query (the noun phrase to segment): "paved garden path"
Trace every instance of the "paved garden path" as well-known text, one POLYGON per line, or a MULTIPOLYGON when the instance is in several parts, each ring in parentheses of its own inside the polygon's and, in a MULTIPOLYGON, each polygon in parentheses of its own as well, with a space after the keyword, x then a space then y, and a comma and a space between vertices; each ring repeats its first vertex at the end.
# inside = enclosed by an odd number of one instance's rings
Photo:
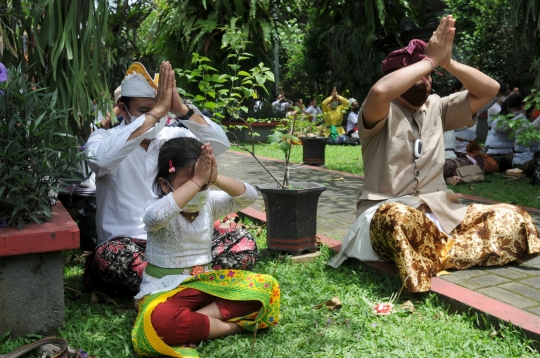
MULTIPOLYGON (((503 267, 483 268, 476 268, 460 271, 454 271, 449 275, 441 276, 440 278, 523 310, 540 317, 540 257, 520 265, 514 264, 503 267)), ((325 169, 301 165, 291 170, 291 181, 308 181, 321 183, 327 186, 327 190, 323 192, 318 204, 318 224, 317 232, 339 241, 343 239, 356 217, 355 206, 357 195, 363 184, 363 178, 357 175, 348 174, 325 169)), ((243 153, 228 151, 218 157, 220 173, 254 184, 267 183, 271 181, 270 177, 252 157, 243 153)), ((276 177, 283 178, 284 162, 268 159, 262 159, 264 163, 276 177)), ((540 210, 533 209, 528 211, 533 217, 536 225, 540 228, 540 210)), ((258 210, 262 210, 264 205, 262 197, 259 193, 259 199, 252 207, 258 210)), ((482 199, 474 200, 469 197, 462 202, 469 204, 474 202, 485 203, 482 199)))

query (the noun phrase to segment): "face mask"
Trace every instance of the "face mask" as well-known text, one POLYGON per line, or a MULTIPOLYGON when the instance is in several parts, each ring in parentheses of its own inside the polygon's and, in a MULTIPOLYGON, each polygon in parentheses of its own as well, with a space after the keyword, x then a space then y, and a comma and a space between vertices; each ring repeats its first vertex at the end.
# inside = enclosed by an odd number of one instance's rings
POLYGON ((132 122, 133 117, 126 106, 125 109, 128 115, 129 115, 129 120, 127 117, 126 120, 126 124, 131 124, 132 122))
POLYGON ((330 105, 330 107, 334 110, 337 108, 338 104, 337 102, 331 102, 330 105))
POLYGON ((354 112, 355 114, 359 114, 358 113, 360 109, 360 108, 358 105, 356 108, 355 106, 352 110, 352 112, 354 112))
POLYGON ((427 78, 423 78, 420 80, 400 96, 414 107, 421 107, 426 101, 429 95, 430 90, 429 89, 429 84, 427 78))
POLYGON ((501 102, 505 102, 506 100, 509 96, 505 96, 501 95, 500 97, 499 95, 499 99, 501 102))
POLYGON ((182 211, 187 212, 197 212, 205 206, 208 200, 210 190, 209 188, 205 190, 197 192, 193 198, 182 208, 182 211))

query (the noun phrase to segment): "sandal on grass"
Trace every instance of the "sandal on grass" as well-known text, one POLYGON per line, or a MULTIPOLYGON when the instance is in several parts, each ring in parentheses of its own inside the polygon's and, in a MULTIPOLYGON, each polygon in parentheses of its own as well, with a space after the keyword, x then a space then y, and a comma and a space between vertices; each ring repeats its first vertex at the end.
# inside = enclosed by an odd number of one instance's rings
POLYGON ((6 355, 0 355, 0 358, 16 358, 21 357, 25 354, 31 352, 35 350, 42 354, 42 358, 64 358, 75 357, 77 352, 73 348, 69 347, 65 339, 59 338, 45 338, 30 344, 21 347, 11 352, 6 355))

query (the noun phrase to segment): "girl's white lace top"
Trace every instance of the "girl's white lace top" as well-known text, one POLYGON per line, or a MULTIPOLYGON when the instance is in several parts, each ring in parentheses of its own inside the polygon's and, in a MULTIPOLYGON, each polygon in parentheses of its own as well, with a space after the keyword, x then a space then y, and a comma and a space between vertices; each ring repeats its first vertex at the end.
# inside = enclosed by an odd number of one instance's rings
MULTIPOLYGON (((192 223, 188 221, 180 214, 181 210, 177 205, 171 193, 161 198, 154 198, 146 204, 143 215, 143 220, 147 234, 146 257, 149 263, 162 268, 187 268, 199 265, 204 265, 212 262, 211 245, 213 235, 214 221, 226 215, 242 209, 253 203, 257 199, 258 193, 251 185, 244 183, 246 191, 242 196, 232 197, 223 191, 215 190, 210 190, 208 203, 200 210, 198 215, 192 223)), ((139 293, 134 298, 141 298, 148 294, 167 291, 175 288, 191 275, 171 275, 158 279, 144 274, 139 293)))

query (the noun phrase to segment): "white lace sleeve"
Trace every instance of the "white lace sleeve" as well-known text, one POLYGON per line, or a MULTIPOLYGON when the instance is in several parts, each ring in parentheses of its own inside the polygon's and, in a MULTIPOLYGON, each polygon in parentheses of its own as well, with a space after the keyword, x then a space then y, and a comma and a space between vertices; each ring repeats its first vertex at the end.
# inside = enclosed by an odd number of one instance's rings
POLYGON ((211 194, 209 202, 212 209, 213 220, 216 220, 226 215, 245 208, 254 203, 258 196, 256 189, 252 186, 244 182, 241 182, 245 185, 246 189, 244 194, 239 196, 233 197, 222 191, 211 191, 211 194))
POLYGON ((145 205, 143 216, 143 221, 145 225, 145 230, 149 232, 156 231, 164 227, 176 216, 182 211, 177 205, 171 193, 161 198, 152 199, 145 205))

